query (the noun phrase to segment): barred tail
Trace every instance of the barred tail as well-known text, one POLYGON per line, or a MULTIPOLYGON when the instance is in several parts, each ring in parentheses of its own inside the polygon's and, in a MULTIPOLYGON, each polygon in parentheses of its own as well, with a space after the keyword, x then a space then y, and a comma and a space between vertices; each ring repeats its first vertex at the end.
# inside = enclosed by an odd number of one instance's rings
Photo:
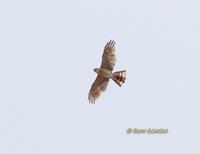
POLYGON ((114 81, 121 87, 124 82, 125 84, 126 74, 126 70, 121 71, 115 72, 114 71, 114 76, 113 81, 114 81))

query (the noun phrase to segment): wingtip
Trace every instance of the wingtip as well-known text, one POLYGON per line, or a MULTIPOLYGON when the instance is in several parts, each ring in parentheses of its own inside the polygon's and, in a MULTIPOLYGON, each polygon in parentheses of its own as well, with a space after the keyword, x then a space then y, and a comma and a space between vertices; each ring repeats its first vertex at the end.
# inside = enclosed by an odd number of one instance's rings
POLYGON ((111 41, 107 42, 105 47, 114 47, 116 43, 114 40, 109 40, 111 41))
POLYGON ((89 103, 94 104, 95 104, 95 98, 90 95, 92 94, 89 94, 88 97, 89 103))

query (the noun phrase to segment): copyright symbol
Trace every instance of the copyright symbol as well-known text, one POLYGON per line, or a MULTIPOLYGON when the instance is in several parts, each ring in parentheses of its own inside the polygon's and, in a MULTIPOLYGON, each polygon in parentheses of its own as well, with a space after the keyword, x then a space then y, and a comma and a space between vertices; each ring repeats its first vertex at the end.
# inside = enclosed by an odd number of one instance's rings
POLYGON ((128 128, 127 130, 127 134, 131 134, 133 132, 132 128, 128 128))

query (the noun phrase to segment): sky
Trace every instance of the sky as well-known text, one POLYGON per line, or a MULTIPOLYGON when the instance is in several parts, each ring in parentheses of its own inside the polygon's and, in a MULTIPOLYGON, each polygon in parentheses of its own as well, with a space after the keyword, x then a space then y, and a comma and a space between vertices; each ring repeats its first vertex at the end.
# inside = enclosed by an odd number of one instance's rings
POLYGON ((156 0, 149 1, 145 0, 140 1, 130 0, 117 1, 67 0, 37 0, 33 1, 17 0, 0 1, 0 154, 62 154, 71 153, 75 154, 82 153, 92 154, 113 153, 118 154, 125 153, 130 154, 135 153, 139 154, 150 153, 158 154, 179 153, 186 154, 190 153, 199 154, 200 126, 199 122, 200 84, 199 60, 200 54, 200 12, 199 8, 200 2, 196 0, 170 0, 166 1, 156 0), (88 102, 88 92, 97 75, 92 70, 100 65, 104 45, 111 39, 116 41, 117 62, 114 71, 127 70, 126 83, 120 88, 111 80, 106 91, 97 101, 95 105, 88 102), (164 128, 169 131, 165 134, 127 134, 127 128, 164 128))

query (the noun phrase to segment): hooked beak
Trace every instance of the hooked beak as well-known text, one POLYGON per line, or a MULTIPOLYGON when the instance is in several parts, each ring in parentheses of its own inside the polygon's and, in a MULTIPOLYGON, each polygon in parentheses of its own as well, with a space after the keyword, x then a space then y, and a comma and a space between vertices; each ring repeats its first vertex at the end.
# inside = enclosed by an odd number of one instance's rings
POLYGON ((97 69, 95 68, 93 71, 97 73, 97 69))

